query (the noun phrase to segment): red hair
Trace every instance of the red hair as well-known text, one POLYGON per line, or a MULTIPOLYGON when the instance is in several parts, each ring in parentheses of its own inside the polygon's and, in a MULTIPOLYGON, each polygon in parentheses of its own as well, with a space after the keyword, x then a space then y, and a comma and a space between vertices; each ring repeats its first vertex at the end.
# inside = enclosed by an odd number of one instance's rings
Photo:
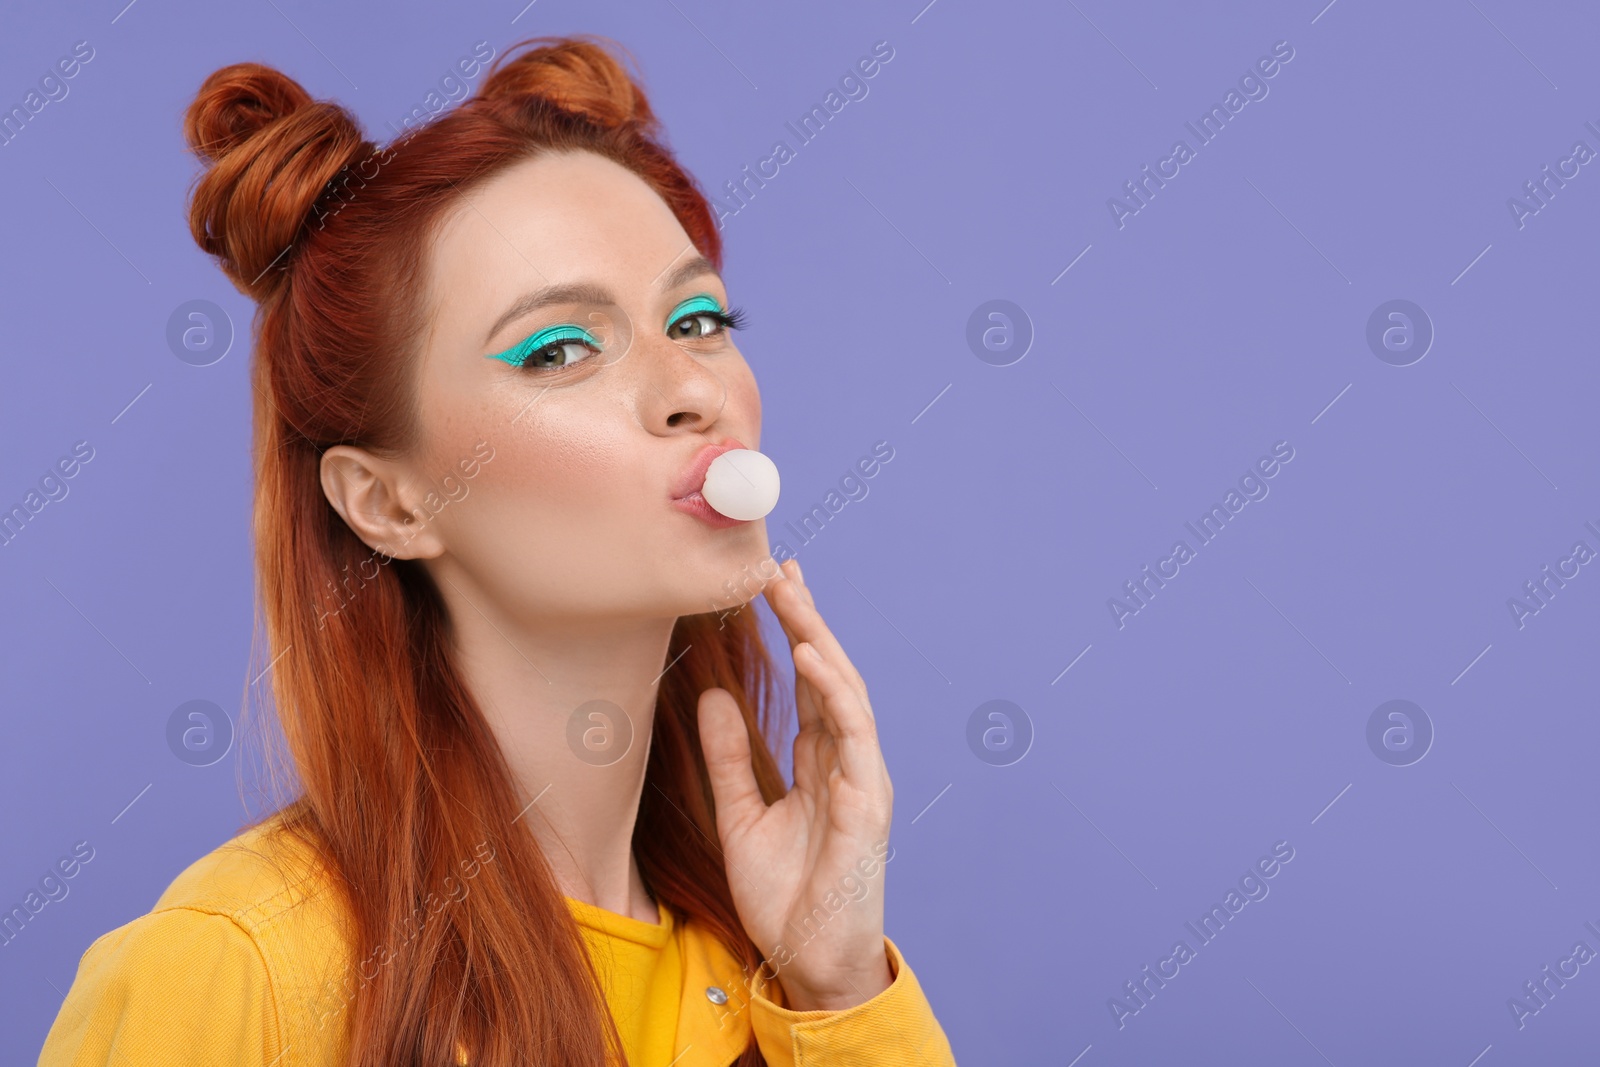
MULTIPOLYGON (((455 1064, 458 1042, 478 1067, 537 1061, 561 1067, 599 1067, 622 1060, 621 1045, 576 923, 533 835, 513 822, 520 809, 513 777, 479 708, 450 660, 444 603, 420 563, 395 558, 382 567, 324 497, 319 472, 322 450, 344 442, 395 455, 416 441, 411 376, 425 322, 426 239, 444 211, 510 164, 551 151, 591 151, 636 173, 667 203, 701 254, 720 268, 722 245, 705 195, 665 148, 645 95, 600 38, 530 38, 499 57, 472 98, 378 150, 339 104, 314 100, 288 75, 254 62, 229 65, 208 76, 183 117, 187 144, 208 166, 192 188, 189 217, 195 240, 257 305, 253 364, 256 570, 273 698, 298 785, 280 814, 331 871, 354 919, 354 959, 389 952, 352 1001, 351 1065, 455 1064), (495 850, 459 903, 441 910, 399 949, 384 945, 485 841, 495 850), (326 591, 348 586, 358 574, 360 592, 330 615, 326 591)), ((768 741, 780 691, 753 611, 682 616, 674 627, 657 704, 633 846, 643 878, 677 918, 707 929, 753 972, 762 957, 738 919, 727 881, 697 722, 698 695, 714 685, 732 692, 745 715, 759 788, 770 804, 787 789, 768 741)), ((765 1064, 752 1038, 738 1064, 765 1064)))

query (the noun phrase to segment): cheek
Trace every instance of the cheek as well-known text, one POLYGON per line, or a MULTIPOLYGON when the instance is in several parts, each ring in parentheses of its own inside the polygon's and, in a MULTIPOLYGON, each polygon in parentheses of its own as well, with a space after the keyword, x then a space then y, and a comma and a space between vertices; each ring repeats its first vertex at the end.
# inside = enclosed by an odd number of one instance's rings
POLYGON ((545 530, 579 528, 602 521, 614 521, 617 509, 636 504, 640 477, 636 442, 630 448, 623 419, 576 405, 563 406, 554 394, 544 397, 513 424, 507 420, 492 438, 486 433, 478 435, 494 444, 494 459, 482 466, 476 481, 484 501, 484 512, 517 519, 517 528, 526 530, 530 524, 545 530))
POLYGON ((595 497, 604 486, 614 482, 627 457, 615 420, 599 419, 588 413, 551 410, 544 413, 537 423, 530 425, 512 439, 517 479, 543 496, 567 496, 580 489, 595 497))

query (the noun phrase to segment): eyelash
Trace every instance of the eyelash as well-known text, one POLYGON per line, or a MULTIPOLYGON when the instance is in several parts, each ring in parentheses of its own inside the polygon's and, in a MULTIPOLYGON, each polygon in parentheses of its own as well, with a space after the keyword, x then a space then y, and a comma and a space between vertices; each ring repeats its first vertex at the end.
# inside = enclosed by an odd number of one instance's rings
POLYGON ((716 321, 725 329, 738 330, 746 328, 747 324, 747 315, 741 308, 731 307, 725 311, 705 310, 691 312, 682 316, 669 325, 668 330, 687 319, 699 317, 709 317, 716 321))

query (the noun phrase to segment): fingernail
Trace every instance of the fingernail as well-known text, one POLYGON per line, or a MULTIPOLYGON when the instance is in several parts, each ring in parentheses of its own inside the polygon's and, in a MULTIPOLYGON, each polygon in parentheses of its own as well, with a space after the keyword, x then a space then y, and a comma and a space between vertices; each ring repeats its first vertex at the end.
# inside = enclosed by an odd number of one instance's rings
POLYGON ((804 583, 803 571, 797 558, 795 559, 794 564, 797 577, 804 583))

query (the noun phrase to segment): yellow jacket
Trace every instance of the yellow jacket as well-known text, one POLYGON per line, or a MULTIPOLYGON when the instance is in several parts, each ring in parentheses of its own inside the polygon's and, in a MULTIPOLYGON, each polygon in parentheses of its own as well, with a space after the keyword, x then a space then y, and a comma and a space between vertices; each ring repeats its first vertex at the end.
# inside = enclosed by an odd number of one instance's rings
MULTIPOLYGON (((102 935, 89 946, 40 1054, 39 1067, 143 1067, 148 1064, 225 1064, 231 1067, 328 1067, 346 1062, 349 1047, 348 1012, 357 983, 347 920, 323 868, 291 835, 277 834, 275 817, 253 827, 195 862, 173 881, 150 912, 102 935)), ((726 1067, 739 1056, 752 1031, 770 1067, 956 1067, 951 1048, 917 980, 891 939, 884 940, 894 979, 888 988, 862 1004, 838 1011, 795 1011, 785 1007, 778 983, 747 984, 742 965, 715 938, 660 906, 660 924, 650 924, 567 897, 600 974, 632 1067, 726 1067)))

